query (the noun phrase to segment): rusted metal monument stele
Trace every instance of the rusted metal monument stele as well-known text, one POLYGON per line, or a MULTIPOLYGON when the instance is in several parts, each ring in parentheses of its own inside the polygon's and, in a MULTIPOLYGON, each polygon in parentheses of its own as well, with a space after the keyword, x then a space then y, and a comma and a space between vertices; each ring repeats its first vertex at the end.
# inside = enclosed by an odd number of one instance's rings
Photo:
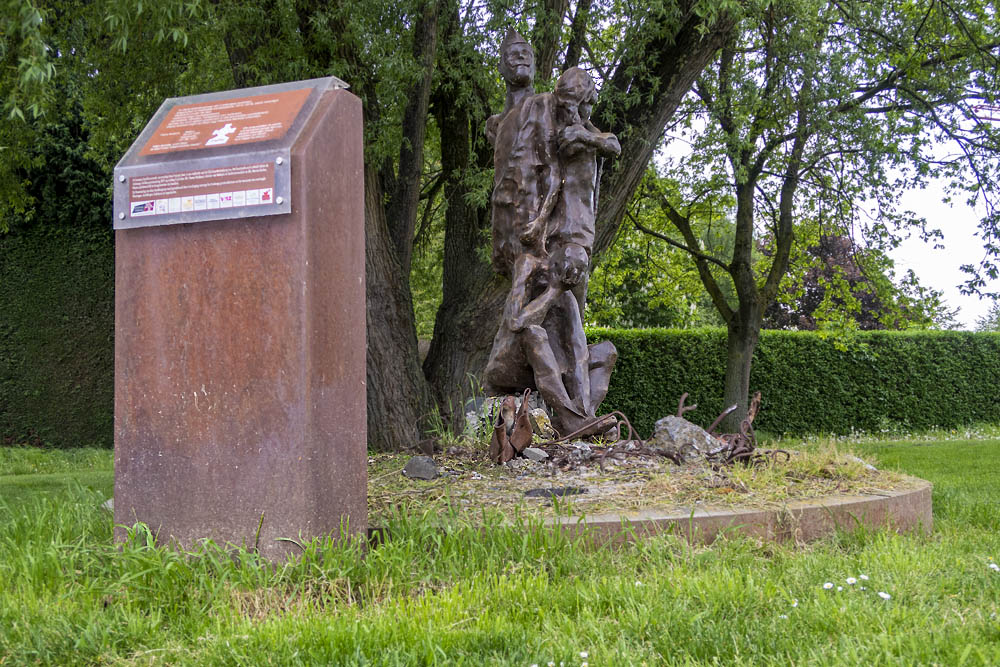
POLYGON ((203 539, 253 548, 268 558, 281 559, 295 550, 292 540, 334 533, 364 534, 367 529, 366 485, 365 320, 362 117, 360 100, 334 77, 167 100, 115 169, 116 286, 115 391, 115 520, 118 540, 126 537, 123 527, 144 521, 162 543, 191 547, 203 539))
POLYGON ((550 410, 553 426, 564 435, 575 432, 580 436, 597 435, 613 427, 615 421, 595 421, 596 411, 605 396, 618 352, 610 341, 588 345, 583 325, 602 160, 619 155, 621 148, 615 135, 598 131, 589 118, 597 93, 591 75, 574 66, 558 77, 553 93, 533 93, 534 63, 532 47, 516 31, 509 30, 501 47, 500 71, 508 87, 504 110, 487 121, 487 134, 494 147, 494 188, 492 196, 492 257, 495 269, 512 282, 484 376, 488 395, 520 395, 526 390, 538 391, 550 410))

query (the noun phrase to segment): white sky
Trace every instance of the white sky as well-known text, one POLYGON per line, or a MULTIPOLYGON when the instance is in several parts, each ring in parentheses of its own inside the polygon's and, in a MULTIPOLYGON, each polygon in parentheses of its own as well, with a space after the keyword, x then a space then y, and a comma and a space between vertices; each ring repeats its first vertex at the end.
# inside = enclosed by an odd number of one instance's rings
MULTIPOLYGON (((943 190, 941 184, 933 184, 922 190, 911 190, 903 195, 900 208, 911 210, 926 217, 929 227, 940 229, 944 233, 943 249, 934 249, 934 242, 926 243, 915 237, 906 240, 895 250, 889 253, 897 266, 897 275, 903 275, 907 269, 913 269, 923 285, 943 292, 943 296, 950 308, 961 308, 956 317, 963 329, 973 329, 978 318, 986 314, 992 304, 990 300, 960 294, 958 287, 968 277, 959 269, 962 264, 977 264, 983 257, 983 243, 975 236, 980 215, 962 201, 949 205, 942 202, 943 190)), ((1000 291, 1000 280, 987 283, 986 291, 1000 291)))
MULTIPOLYGON (((945 249, 935 249, 935 242, 924 242, 916 235, 902 242, 900 246, 889 254, 895 263, 897 278, 913 268, 922 286, 943 292, 943 298, 950 309, 959 308, 955 318, 962 329, 973 330, 977 320, 988 312, 992 304, 990 300, 961 294, 958 287, 968 278, 959 268, 964 264, 977 264, 983 257, 983 244, 976 235, 980 215, 965 203, 961 194, 955 196, 951 205, 943 203, 944 181, 930 183, 926 188, 908 191, 901 197, 900 210, 910 210, 925 217, 930 229, 939 228, 945 237, 936 244, 943 245, 945 249)), ((690 153, 690 144, 675 138, 657 153, 658 161, 667 158, 682 159, 690 153)), ((987 282, 985 291, 1000 291, 1000 281, 987 282)))

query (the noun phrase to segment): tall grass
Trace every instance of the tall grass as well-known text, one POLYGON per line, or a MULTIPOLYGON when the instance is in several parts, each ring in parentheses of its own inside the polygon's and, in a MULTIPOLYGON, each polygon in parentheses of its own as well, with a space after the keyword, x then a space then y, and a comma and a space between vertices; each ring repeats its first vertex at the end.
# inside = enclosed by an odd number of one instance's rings
POLYGON ((864 446, 882 462, 935 482, 935 532, 928 537, 867 530, 837 535, 806 548, 733 539, 693 548, 667 535, 618 549, 598 548, 524 520, 516 526, 502 526, 492 517, 482 529, 455 519, 444 530, 437 514, 401 511, 390 516, 386 540, 368 550, 344 540, 304 543, 302 555, 284 566, 268 566, 247 550, 227 551, 207 542, 191 554, 154 547, 147 528, 133 525, 124 545, 112 545, 112 516, 99 507, 107 497, 105 482, 65 485, 7 499, 14 480, 30 490, 30 475, 0 476, 0 664, 534 664, 861 664, 1000 664, 1000 573, 990 568, 991 557, 1000 560, 1000 517, 996 511, 1000 441, 953 441, 936 443, 882 442, 864 446))

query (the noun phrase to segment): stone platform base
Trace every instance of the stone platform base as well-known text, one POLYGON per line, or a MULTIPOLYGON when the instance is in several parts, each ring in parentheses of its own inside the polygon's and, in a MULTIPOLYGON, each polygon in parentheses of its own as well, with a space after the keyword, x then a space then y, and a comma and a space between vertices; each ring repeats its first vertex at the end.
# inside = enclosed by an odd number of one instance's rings
POLYGON ((880 528, 888 527, 898 532, 918 531, 927 534, 932 530, 932 484, 923 482, 915 488, 875 495, 832 496, 791 503, 779 509, 729 510, 693 509, 687 512, 663 512, 648 510, 626 514, 605 514, 588 516, 582 519, 564 517, 545 520, 545 525, 575 535, 583 534, 597 544, 624 543, 663 533, 682 536, 691 543, 710 543, 722 536, 748 536, 767 541, 809 542, 829 535, 838 530, 852 531, 858 527, 880 528))

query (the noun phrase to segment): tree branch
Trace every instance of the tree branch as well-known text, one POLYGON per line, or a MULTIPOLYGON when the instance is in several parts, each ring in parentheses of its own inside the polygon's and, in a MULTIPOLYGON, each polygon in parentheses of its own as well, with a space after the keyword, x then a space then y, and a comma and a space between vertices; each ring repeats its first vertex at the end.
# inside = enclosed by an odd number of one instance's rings
POLYGON ((590 11, 592 0, 578 0, 577 7, 571 25, 571 37, 566 49, 566 54, 562 68, 562 72, 568 69, 579 65, 581 55, 585 42, 585 32, 589 19, 590 11))
POLYGON ((699 244, 688 219, 675 209, 662 193, 657 193, 660 207, 681 234, 687 245, 681 245, 666 236, 644 229, 631 214, 627 213, 637 229, 669 243, 687 252, 694 258, 697 270, 702 283, 723 320, 727 322, 733 317, 734 312, 728 303, 709 267, 709 263, 715 264, 731 275, 731 271, 729 267, 718 259, 706 254, 699 249, 699 244))
POLYGON ((684 244, 654 230, 648 228, 641 224, 631 211, 626 211, 626 215, 630 220, 638 231, 661 240, 676 248, 683 250, 698 259, 710 262, 728 271, 728 268, 726 264, 714 257, 684 244))
POLYGON ((413 249, 412 244, 420 193, 420 176, 422 170, 428 111, 438 40, 438 29, 441 0, 425 0, 414 26, 414 59, 422 70, 409 92, 407 105, 404 110, 402 126, 403 140, 400 147, 397 178, 387 206, 387 221, 404 277, 409 275, 413 249))

